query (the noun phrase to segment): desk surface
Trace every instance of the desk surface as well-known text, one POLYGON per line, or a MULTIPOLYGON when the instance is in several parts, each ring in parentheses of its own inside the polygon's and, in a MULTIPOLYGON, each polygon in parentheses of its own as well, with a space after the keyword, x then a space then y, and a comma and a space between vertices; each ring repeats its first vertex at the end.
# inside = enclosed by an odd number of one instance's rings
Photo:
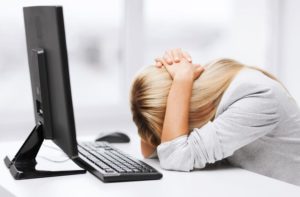
MULTIPOLYGON (((78 175, 36 179, 17 181, 13 179, 8 170, 4 164, 3 159, 6 154, 13 155, 18 149, 22 142, 0 142, 0 176, 0 186, 1 186, 16 196, 24 196, 26 197, 41 196, 45 197, 49 196, 53 197, 60 196, 103 196, 107 197, 112 196, 128 196, 132 197, 137 196, 141 197, 167 196, 221 196, 223 197, 228 196, 232 197, 237 196, 270 196, 274 197, 279 196, 300 196, 300 187, 289 184, 241 169, 232 167, 213 169, 208 169, 189 173, 183 172, 165 171, 160 168, 158 161, 149 159, 143 160, 159 170, 164 174, 161 180, 152 181, 109 183, 104 183, 99 180, 89 173, 78 175)), ((139 150, 138 137, 132 134, 131 139, 132 142, 128 144, 115 144, 116 147, 140 159, 143 159, 139 150)), ((47 151, 52 151, 49 147, 47 151)))

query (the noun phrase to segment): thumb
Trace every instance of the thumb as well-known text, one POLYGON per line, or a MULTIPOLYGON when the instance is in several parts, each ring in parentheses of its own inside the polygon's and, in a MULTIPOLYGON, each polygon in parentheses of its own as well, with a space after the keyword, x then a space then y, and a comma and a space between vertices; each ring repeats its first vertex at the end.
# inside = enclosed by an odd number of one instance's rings
POLYGON ((194 79, 196 79, 201 76, 201 75, 204 71, 204 68, 198 64, 194 64, 195 68, 194 73, 194 79))

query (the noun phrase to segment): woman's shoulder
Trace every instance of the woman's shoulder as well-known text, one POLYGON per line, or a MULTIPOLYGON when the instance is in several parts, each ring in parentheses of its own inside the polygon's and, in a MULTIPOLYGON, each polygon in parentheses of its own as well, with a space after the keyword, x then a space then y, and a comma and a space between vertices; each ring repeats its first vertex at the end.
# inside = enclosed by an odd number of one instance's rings
POLYGON ((250 68, 243 68, 235 77, 225 92, 218 107, 217 114, 221 113, 223 111, 231 105, 241 99, 245 98, 254 97, 258 99, 275 99, 275 95, 278 89, 283 89, 280 83, 270 78, 261 72, 257 70, 250 68))
POLYGON ((260 71, 253 68, 249 68, 245 67, 237 74, 231 83, 228 89, 233 89, 235 93, 236 91, 241 89, 243 93, 251 92, 255 91, 254 92, 258 91, 260 92, 265 89, 272 89, 277 87, 278 86, 282 87, 280 83, 277 81, 267 76, 260 71))

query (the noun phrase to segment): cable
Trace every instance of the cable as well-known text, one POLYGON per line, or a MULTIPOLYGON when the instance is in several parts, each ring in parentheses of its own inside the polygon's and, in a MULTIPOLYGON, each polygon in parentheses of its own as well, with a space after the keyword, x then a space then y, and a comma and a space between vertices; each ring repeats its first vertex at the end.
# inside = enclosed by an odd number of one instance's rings
POLYGON ((38 156, 38 157, 51 162, 58 163, 62 163, 66 162, 70 160, 70 158, 69 158, 62 160, 53 160, 47 157, 43 156, 38 156))
POLYGON ((56 150, 61 152, 61 149, 51 146, 52 145, 43 144, 43 146, 44 146, 51 149, 56 150))

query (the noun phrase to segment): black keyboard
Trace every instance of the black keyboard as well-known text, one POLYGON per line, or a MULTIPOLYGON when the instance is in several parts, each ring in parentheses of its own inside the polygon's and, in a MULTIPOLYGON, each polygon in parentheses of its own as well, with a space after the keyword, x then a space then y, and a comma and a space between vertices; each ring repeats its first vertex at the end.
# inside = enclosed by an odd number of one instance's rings
POLYGON ((87 142, 78 144, 79 158, 80 158, 79 162, 82 164, 84 168, 93 174, 100 179, 105 182, 131 181, 146 180, 154 180, 162 178, 162 174, 152 167, 147 164, 128 155, 115 148, 106 142, 87 142))

